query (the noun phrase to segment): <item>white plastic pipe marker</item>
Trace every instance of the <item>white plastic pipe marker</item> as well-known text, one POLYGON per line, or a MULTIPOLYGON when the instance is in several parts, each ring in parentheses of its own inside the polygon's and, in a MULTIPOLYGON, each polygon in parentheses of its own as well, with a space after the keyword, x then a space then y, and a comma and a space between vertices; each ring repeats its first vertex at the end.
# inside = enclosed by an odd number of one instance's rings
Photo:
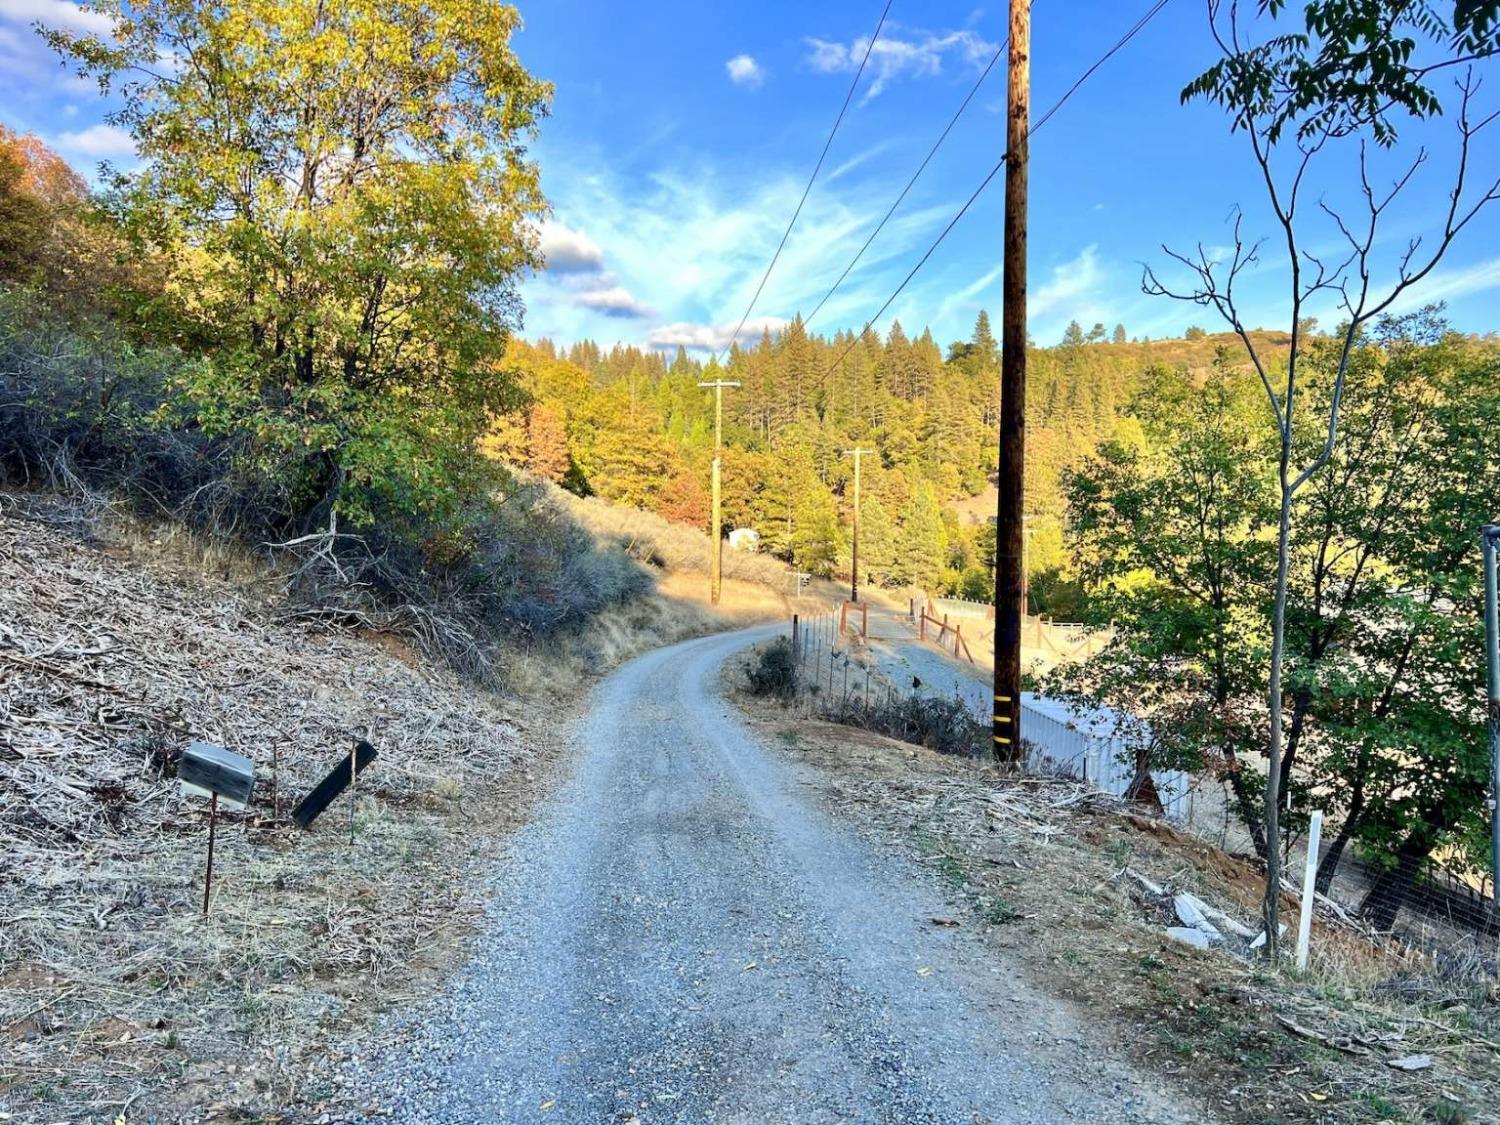
POLYGON ((1323 815, 1321 811, 1313 811, 1309 830, 1296 951, 1296 963, 1299 970, 1305 969, 1309 959, 1310 933, 1323 815))

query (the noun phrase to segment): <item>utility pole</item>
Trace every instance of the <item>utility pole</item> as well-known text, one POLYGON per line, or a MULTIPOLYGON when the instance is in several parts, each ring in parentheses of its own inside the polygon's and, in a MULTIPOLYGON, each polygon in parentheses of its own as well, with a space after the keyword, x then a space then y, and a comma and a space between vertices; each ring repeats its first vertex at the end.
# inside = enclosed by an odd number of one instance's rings
POLYGON ((854 460, 854 489, 851 588, 851 601, 857 603, 859 594, 859 545, 861 490, 861 461, 862 455, 874 453, 876 450, 857 448, 843 452, 842 456, 852 456, 854 460))
POLYGON ((1485 600, 1485 639, 1487 664, 1488 728, 1492 775, 1491 804, 1492 865, 1492 892, 1496 902, 1500 905, 1500 579, 1497 575, 1497 555, 1500 551, 1500 525, 1487 525, 1482 530, 1485 600))
POLYGON ((711 486, 712 519, 710 553, 711 589, 711 605, 716 606, 720 605, 722 580, 721 471, 722 433, 722 391, 726 388, 737 388, 742 385, 737 381, 720 380, 697 383, 700 388, 713 388, 715 400, 715 439, 711 486))
POLYGON ((1010 0, 1006 183, 1004 233, 1001 389, 997 505, 993 741, 997 761, 1014 763, 1022 759, 1020 685, 1024 542, 1023 532, 1027 318, 1027 240, 1030 74, 1030 0, 1010 0))

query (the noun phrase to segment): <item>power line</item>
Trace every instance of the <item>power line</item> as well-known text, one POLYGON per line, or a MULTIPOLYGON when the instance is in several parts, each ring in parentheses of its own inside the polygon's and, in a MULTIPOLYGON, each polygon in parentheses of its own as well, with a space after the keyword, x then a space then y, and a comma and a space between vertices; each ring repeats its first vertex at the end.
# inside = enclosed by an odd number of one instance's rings
POLYGON ((849 275, 900 205, 946 139, 1006 49, 1008 40, 1003 41, 919 165, 888 210, 837 279, 810 314, 804 318, 804 324, 808 326, 849 275))
POLYGON ((874 33, 869 41, 842 105, 790 221, 770 262, 730 339, 720 354, 721 359, 733 346, 760 297, 798 219, 851 102, 874 46, 880 35, 893 0, 886 0, 874 33))
MULTIPOLYGON (((854 335, 841 353, 825 371, 825 375, 840 365, 868 329, 880 319, 1004 166, 1009 155, 1000 159, 873 317, 866 321, 860 332, 854 335)), ((1152 7, 1123 35, 1119 41, 1085 71, 1080 77, 1037 121, 1027 134, 1032 136, 1065 105, 1093 74, 1128 44, 1171 0, 1156 0, 1152 7)))

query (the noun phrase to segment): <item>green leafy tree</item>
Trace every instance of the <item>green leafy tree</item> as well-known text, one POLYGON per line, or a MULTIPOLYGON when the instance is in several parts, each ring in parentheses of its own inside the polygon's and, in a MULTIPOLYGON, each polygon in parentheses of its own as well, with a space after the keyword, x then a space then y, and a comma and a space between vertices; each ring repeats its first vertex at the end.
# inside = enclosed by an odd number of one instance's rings
POLYGON ((1260 621, 1261 592, 1270 571, 1263 531, 1272 516, 1265 499, 1264 440, 1254 410, 1254 378, 1221 360, 1201 387, 1187 374, 1159 367, 1150 372, 1132 408, 1146 438, 1139 448, 1111 441, 1065 478, 1070 516, 1078 541, 1075 559, 1094 624, 1115 626, 1115 642, 1087 664, 1059 669, 1047 690, 1093 706, 1107 706, 1130 718, 1127 739, 1136 760, 1135 795, 1154 800, 1149 773, 1154 768, 1213 768, 1228 786, 1231 803, 1263 852, 1257 779, 1241 765, 1241 753, 1258 744, 1261 731, 1244 709, 1245 696, 1259 685, 1264 659, 1250 638, 1260 621))
POLYGON ((1203 98, 1224 107, 1233 131, 1243 136, 1285 255, 1290 341, 1285 364, 1273 365, 1243 322, 1238 284, 1259 259, 1259 242, 1243 240, 1241 212, 1234 217, 1231 249, 1222 260, 1204 250, 1171 256, 1189 280, 1174 287, 1147 269, 1144 289, 1213 309, 1243 341, 1262 383, 1274 429, 1279 513, 1267 688, 1269 777, 1265 803, 1267 956, 1274 960, 1278 949, 1281 862, 1282 760, 1286 737, 1286 627, 1294 508, 1298 492, 1326 468, 1336 444, 1345 382, 1361 333, 1432 272, 1483 208, 1500 197, 1500 180, 1472 188, 1468 173, 1475 140, 1494 119, 1471 114, 1478 78, 1470 67, 1459 80, 1454 171, 1427 233, 1390 265, 1377 250, 1384 220, 1427 156, 1425 151, 1396 175, 1394 188, 1376 188, 1366 144, 1389 148, 1402 118, 1428 118, 1443 109, 1434 85, 1447 68, 1493 54, 1500 45, 1500 6, 1492 1, 1456 3, 1451 26, 1428 0, 1312 0, 1301 8, 1299 29, 1284 31, 1285 0, 1266 0, 1260 7, 1260 33, 1236 4, 1209 3, 1209 22, 1222 56, 1183 89, 1183 101, 1203 98), (1333 337, 1336 359, 1325 410, 1310 416, 1299 399, 1307 341, 1301 330, 1309 305, 1334 297, 1346 322, 1333 337), (1304 188, 1320 163, 1352 146, 1345 159, 1358 161, 1360 190, 1351 208, 1325 198, 1306 211, 1304 188), (1325 236, 1344 244, 1340 257, 1325 257, 1315 248, 1325 236), (1310 427, 1317 438, 1309 453, 1302 439, 1310 427))
POLYGON ((296 524, 334 507, 365 523, 381 510, 437 516, 453 510, 476 463, 471 451, 493 415, 515 405, 514 383, 498 363, 507 336, 520 322, 518 279, 539 263, 532 223, 545 206, 525 147, 547 107, 551 89, 525 72, 510 45, 521 20, 513 7, 490 0, 388 4, 370 0, 228 0, 212 5, 183 0, 102 0, 94 8, 115 24, 113 36, 50 31, 52 44, 120 101, 110 119, 130 132, 143 163, 112 180, 120 219, 136 243, 169 261, 178 314, 214 339, 210 357, 180 388, 199 427, 243 443, 246 470, 283 481, 287 521, 296 524))

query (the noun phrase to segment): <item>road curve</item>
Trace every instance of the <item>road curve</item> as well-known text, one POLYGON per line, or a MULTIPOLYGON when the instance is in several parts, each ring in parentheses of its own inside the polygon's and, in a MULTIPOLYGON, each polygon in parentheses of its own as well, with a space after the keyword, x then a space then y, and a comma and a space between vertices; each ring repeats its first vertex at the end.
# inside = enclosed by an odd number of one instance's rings
POLYGON ((443 993, 384 1024, 373 1056, 353 1061, 346 1077, 359 1104, 411 1122, 686 1123, 1027 1123, 1202 1120, 1198 1114, 1176 1116, 1150 1083, 1084 1045, 1072 1023, 966 932, 931 925, 949 909, 931 878, 841 829, 797 789, 796 768, 762 747, 714 686, 724 658, 770 632, 764 628, 691 641, 639 657, 599 684, 586 718, 576 724, 577 769, 516 837, 497 873, 489 925, 469 964, 443 993))

